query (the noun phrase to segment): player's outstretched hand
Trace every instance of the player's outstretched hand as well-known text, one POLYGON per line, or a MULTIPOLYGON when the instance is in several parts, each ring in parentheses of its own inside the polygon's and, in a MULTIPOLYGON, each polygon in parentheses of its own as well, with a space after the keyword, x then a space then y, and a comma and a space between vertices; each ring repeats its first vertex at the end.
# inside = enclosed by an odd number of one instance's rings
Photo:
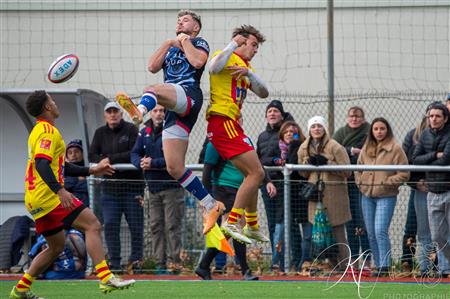
POLYGON ((58 191, 57 195, 59 196, 60 201, 62 205, 65 209, 72 209, 74 206, 73 200, 74 196, 64 188, 62 188, 58 191))
POLYGON ((113 167, 112 167, 108 158, 103 158, 94 168, 93 166, 90 170, 90 173, 99 176, 106 175, 110 175, 114 174, 115 171, 113 167))
POLYGON ((239 34, 237 35, 232 39, 237 43, 238 46, 240 46, 246 43, 247 39, 247 38, 239 34))
POLYGON ((227 69, 232 71, 231 76, 237 80, 244 76, 247 76, 248 72, 248 68, 240 66, 228 66, 227 69))

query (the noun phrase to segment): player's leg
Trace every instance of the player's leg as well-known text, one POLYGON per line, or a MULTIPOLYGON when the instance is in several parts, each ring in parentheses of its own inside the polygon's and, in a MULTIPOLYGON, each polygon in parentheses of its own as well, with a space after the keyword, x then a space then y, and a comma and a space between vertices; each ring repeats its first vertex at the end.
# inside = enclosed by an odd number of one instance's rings
POLYGON ((257 241, 268 242, 268 238, 263 235, 260 231, 257 216, 257 200, 258 190, 265 174, 257 155, 255 151, 252 150, 233 157, 231 161, 241 172, 244 176, 244 179, 236 195, 236 199, 230 216, 228 220, 228 224, 236 224, 243 215, 245 209, 246 219, 246 226, 243 231, 246 236, 257 241))
POLYGON ((63 230, 61 230, 54 234, 49 236, 45 236, 47 243, 48 247, 42 251, 33 259, 29 268, 16 285, 13 289, 10 294, 10 298, 33 298, 37 299, 41 298, 35 295, 30 291, 31 285, 35 278, 44 272, 53 262, 64 249, 65 241, 65 235, 63 230))
POLYGON ((105 292, 108 292, 117 289, 124 289, 135 283, 135 280, 123 280, 114 276, 109 269, 105 259, 105 254, 101 238, 101 230, 102 228, 100 223, 96 217, 90 209, 86 208, 74 220, 72 224, 73 227, 85 233, 86 239, 86 245, 87 251, 91 258, 95 266, 97 276, 100 280, 100 289, 105 292))
POLYGON ((173 84, 158 84, 146 87, 138 105, 136 106, 129 96, 122 92, 118 92, 116 95, 116 100, 120 105, 130 116, 135 124, 137 125, 141 123, 145 114, 153 109, 158 104, 159 104, 170 110, 177 110, 177 105, 179 105, 178 109, 182 109, 184 105, 187 105, 187 102, 178 102, 179 95, 180 91, 178 90, 177 86, 182 89, 181 86, 173 84))
POLYGON ((188 137, 187 133, 183 133, 183 129, 175 125, 163 131, 163 141, 164 155, 166 162, 166 166, 167 170, 172 177, 177 180, 184 189, 191 193, 200 201, 200 205, 205 208, 205 222, 203 234, 206 234, 214 225, 220 215, 222 214, 224 207, 222 203, 215 200, 208 192, 198 177, 190 170, 185 167, 185 157, 188 146, 188 137))

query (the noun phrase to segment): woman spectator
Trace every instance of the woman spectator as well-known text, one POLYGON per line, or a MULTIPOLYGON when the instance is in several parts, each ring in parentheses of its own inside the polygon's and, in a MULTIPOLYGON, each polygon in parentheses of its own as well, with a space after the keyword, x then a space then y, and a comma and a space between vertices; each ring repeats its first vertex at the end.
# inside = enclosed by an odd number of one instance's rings
MULTIPOLYGON (((398 171, 364 171, 355 173, 356 182, 362 194, 362 207, 365 224, 368 234, 369 242, 375 264, 377 271, 373 276, 388 276, 389 272, 391 247, 388 230, 394 212, 399 186, 409 179, 409 173, 398 171)), ((391 127, 386 119, 380 117, 373 120, 368 137, 363 147, 358 160, 358 164, 365 165, 404 165, 408 164, 408 160, 401 146, 395 141, 391 127)))
MULTIPOLYGON (((338 247, 337 259, 333 257, 330 261, 332 267, 338 266, 338 269, 345 269, 347 265, 346 263, 350 256, 346 234, 345 225, 351 218, 348 193, 347 188, 347 179, 352 173, 348 171, 324 172, 312 171, 314 172, 301 172, 300 174, 309 180, 307 181, 315 184, 319 179, 323 181, 325 186, 323 193, 323 204, 332 227, 332 232, 338 247)), ((304 143, 302 143, 298 152, 298 163, 318 166, 323 165, 347 165, 351 163, 344 147, 331 138, 326 130, 325 119, 320 116, 315 116, 308 121, 308 130, 309 136, 304 143)), ((314 216, 317 203, 309 200, 308 207, 308 216, 310 224, 314 222, 314 216)))
MULTIPOLYGON (((307 202, 301 198, 299 193, 302 182, 306 179, 302 177, 296 172, 291 173, 291 250, 291 254, 293 265, 296 272, 300 272, 304 264, 308 269, 311 264, 311 247, 312 225, 308 222, 307 209, 307 202), (302 227, 302 234, 300 234, 300 224, 302 227)), ((279 136, 279 145, 281 154, 281 158, 289 164, 298 164, 298 157, 297 153, 301 143, 305 141, 305 138, 299 125, 294 121, 285 121, 280 129, 279 136)))

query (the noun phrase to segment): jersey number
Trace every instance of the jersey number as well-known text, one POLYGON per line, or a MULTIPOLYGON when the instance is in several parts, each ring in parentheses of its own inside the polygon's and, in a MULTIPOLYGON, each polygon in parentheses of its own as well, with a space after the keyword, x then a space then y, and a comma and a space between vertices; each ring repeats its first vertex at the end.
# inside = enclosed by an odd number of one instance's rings
POLYGON ((28 184, 28 190, 33 190, 37 187, 34 185, 34 181, 36 178, 36 176, 34 176, 33 169, 33 163, 30 163, 25 179, 25 180, 28 184))

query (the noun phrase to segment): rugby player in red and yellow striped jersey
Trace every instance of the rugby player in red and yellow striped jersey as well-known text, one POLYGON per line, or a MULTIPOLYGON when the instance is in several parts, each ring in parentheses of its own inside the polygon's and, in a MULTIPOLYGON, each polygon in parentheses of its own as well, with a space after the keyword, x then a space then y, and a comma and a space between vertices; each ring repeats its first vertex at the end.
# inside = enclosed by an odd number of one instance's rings
POLYGON ((27 209, 33 217, 36 223, 36 232, 43 235, 47 241, 48 247, 39 253, 33 260, 29 268, 10 293, 10 298, 40 298, 31 292, 30 288, 33 280, 43 272, 64 249, 65 241, 65 235, 63 230, 72 227, 84 232, 86 236, 87 251, 96 266, 97 274, 100 280, 100 288, 104 291, 109 291, 126 288, 133 284, 135 280, 123 280, 114 276, 107 266, 101 238, 101 225, 91 210, 64 188, 64 175, 80 176, 113 174, 114 170, 107 160, 102 160, 94 168, 83 167, 64 162, 65 144, 59 131, 54 125, 54 121, 59 117, 59 110, 51 96, 41 89, 32 93, 26 101, 26 108, 28 113, 38 120, 30 134, 28 142, 28 160, 25 181, 25 204, 27 209))
POLYGON ((234 205, 227 220, 222 225, 223 232, 235 239, 245 242, 250 238, 259 241, 266 242, 270 240, 260 232, 256 214, 258 189, 265 175, 264 171, 249 137, 245 135, 239 122, 242 106, 249 89, 262 99, 269 96, 267 85, 255 74, 250 62, 257 52, 260 44, 265 41, 265 37, 256 29, 249 25, 244 25, 234 30, 231 41, 223 50, 215 52, 209 64, 211 101, 207 111, 208 129, 208 137, 213 145, 224 160, 230 160, 241 172, 244 176, 244 180, 237 193, 234 205), (245 209, 248 221, 242 232, 238 224, 244 213, 245 209))

